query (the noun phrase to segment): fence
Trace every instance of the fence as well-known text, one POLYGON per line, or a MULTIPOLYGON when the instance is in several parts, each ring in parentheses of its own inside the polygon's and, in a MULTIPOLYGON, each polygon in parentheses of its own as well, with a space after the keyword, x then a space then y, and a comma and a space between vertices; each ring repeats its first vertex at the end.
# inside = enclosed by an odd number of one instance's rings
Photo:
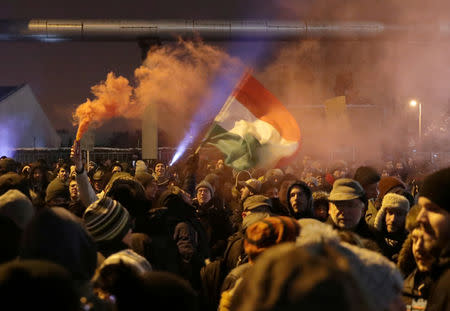
MULTIPOLYGON (((53 163, 61 159, 68 160, 70 155, 70 148, 66 147, 64 148, 22 148, 16 149, 13 158, 17 161, 23 163, 30 163, 42 158, 49 163, 53 163)), ((96 147, 93 151, 89 153, 89 159, 95 162, 99 163, 109 159, 113 161, 125 162, 129 163, 133 161, 141 158, 141 148, 116 148, 96 147)), ((410 152, 403 155, 405 158, 410 157, 417 161, 423 162, 428 161, 439 166, 446 166, 450 165, 450 152, 433 152, 410 152)), ((322 160, 328 161, 343 160, 350 161, 359 161, 361 156, 357 149, 352 148, 330 151, 328 157, 322 160)), ((158 160, 165 163, 169 163, 177 149, 170 147, 160 147, 158 150, 158 160)), ((204 148, 201 155, 211 159, 220 158, 220 153, 209 148, 204 148)), ((193 151, 189 149, 185 152, 188 154, 193 151)), ((380 153, 380 159, 382 158, 380 153)))

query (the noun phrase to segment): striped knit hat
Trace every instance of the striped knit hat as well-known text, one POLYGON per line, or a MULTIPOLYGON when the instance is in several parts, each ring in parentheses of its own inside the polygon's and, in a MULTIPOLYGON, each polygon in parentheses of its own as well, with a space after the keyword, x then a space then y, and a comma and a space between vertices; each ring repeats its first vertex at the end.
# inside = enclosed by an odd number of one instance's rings
POLYGON ((131 267, 140 274, 147 272, 152 271, 152 267, 150 263, 146 259, 130 249, 126 249, 113 254, 105 259, 100 267, 100 270, 109 265, 118 264, 122 263, 131 267))
POLYGON ((84 213, 83 218, 87 229, 93 238, 95 242, 109 241, 116 240, 120 240, 128 233, 131 227, 128 211, 118 202, 106 196, 96 201, 89 206, 84 213))

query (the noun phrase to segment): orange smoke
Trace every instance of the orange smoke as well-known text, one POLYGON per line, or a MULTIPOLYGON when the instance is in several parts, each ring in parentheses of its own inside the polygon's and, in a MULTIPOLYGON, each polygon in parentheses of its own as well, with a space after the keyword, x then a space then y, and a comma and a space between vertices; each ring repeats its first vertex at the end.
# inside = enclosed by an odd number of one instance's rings
POLYGON ((173 139, 183 131, 183 125, 189 121, 197 106, 206 97, 211 95, 208 91, 209 83, 218 75, 230 75, 236 71, 241 65, 239 61, 218 48, 206 44, 202 42, 188 42, 180 40, 175 44, 154 48, 150 50, 142 66, 136 69, 134 74, 136 84, 136 88, 131 87, 127 79, 121 76, 117 77, 112 73, 108 74, 106 81, 92 87, 92 92, 97 99, 88 100, 77 108, 74 114, 74 123, 79 125, 76 139, 79 141, 89 126, 99 127, 106 121, 114 117, 137 118, 141 116, 146 106, 150 103, 156 103, 158 107, 159 126, 173 139))
POLYGON ((76 137, 76 140, 80 140, 83 135, 91 124, 99 126, 105 121, 111 118, 120 116, 126 114, 129 110, 133 110, 135 104, 131 99, 133 89, 126 78, 122 77, 117 77, 112 73, 108 73, 106 81, 105 81, 91 88, 92 93, 96 96, 95 100, 88 99, 76 109, 74 116, 75 122, 79 125, 76 137))

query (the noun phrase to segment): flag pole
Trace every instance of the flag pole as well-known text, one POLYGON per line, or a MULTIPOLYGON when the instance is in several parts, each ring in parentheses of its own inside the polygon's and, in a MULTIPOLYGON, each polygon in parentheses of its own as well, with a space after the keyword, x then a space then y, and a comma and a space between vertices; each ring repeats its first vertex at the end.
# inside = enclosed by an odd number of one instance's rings
MULTIPOLYGON (((251 75, 253 71, 253 69, 249 67, 248 66, 242 75, 239 81, 234 88, 230 96, 228 97, 227 102, 231 98, 241 89, 243 85, 248 79, 251 75)), ((211 125, 196 150, 194 154, 198 154, 206 142, 213 128, 213 125, 211 125)), ((219 113, 223 110, 225 105, 224 105, 219 113)))

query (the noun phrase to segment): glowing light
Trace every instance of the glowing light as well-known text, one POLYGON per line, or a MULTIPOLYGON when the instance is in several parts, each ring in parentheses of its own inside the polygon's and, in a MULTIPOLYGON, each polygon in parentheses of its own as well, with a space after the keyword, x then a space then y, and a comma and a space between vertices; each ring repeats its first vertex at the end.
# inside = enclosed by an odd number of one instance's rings
POLYGON ((20 124, 16 118, 12 117, 9 119, 5 118, 0 120, 0 137, 3 137, 0 141, 0 156, 13 157, 15 152, 14 150, 17 146, 20 139, 20 128, 18 128, 17 124, 20 124))
MULTIPOLYGON (((213 119, 225 102, 228 97, 231 93, 235 85, 244 72, 245 68, 240 68, 235 72, 231 72, 227 75, 218 77, 212 85, 212 90, 213 98, 207 98, 200 106, 199 110, 194 116, 188 131, 183 139, 178 146, 176 151, 169 165, 173 165, 185 152, 189 146, 199 134, 200 130, 209 122, 213 119)), ((270 54, 270 43, 262 42, 245 42, 233 43, 229 45, 228 50, 229 54, 237 57, 248 67, 258 66, 260 61, 270 54)))
POLYGON ((412 107, 416 107, 417 105, 417 101, 415 100, 411 100, 409 103, 410 106, 412 107))
POLYGON ((209 98, 205 99, 194 116, 187 132, 185 136, 178 146, 176 151, 169 165, 173 165, 185 152, 188 147, 193 143, 194 139, 198 136, 200 131, 206 124, 212 120, 219 111, 232 91, 239 78, 242 74, 242 70, 238 70, 229 75, 218 77, 213 84, 212 89, 213 98, 209 98))

